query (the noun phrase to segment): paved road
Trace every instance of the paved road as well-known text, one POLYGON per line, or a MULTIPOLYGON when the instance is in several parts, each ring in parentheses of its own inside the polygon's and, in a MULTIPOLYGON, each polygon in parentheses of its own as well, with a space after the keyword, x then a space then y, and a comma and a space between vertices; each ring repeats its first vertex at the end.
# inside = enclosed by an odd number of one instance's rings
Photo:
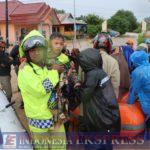
MULTIPOLYGON (((87 48, 88 48, 92 47, 93 43, 92 45, 92 40, 90 39, 85 39, 83 40, 77 40, 76 45, 76 47, 80 49, 81 51, 87 48)), ((113 44, 114 46, 118 46, 125 45, 125 44, 129 38, 127 37, 119 37, 115 38, 112 38, 113 42, 113 44)), ((67 43, 68 46, 67 47, 70 51, 73 47, 73 41, 70 41, 68 42, 67 43)), ((134 42, 135 40, 135 46, 134 46, 136 49, 136 43, 137 45, 136 39, 138 38, 134 37, 133 38, 134 42)))

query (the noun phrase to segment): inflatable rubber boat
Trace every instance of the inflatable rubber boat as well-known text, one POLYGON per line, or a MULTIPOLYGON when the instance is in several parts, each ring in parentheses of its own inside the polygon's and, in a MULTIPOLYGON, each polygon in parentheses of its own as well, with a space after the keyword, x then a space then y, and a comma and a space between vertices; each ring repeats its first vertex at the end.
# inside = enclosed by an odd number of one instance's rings
POLYGON ((27 133, 23 127, 22 126, 16 115, 16 114, 12 106, 15 102, 13 102, 9 103, 6 96, 4 91, 1 88, 0 91, 0 149, 18 149, 20 150, 25 149, 32 150, 31 142, 29 141, 29 137, 27 133))

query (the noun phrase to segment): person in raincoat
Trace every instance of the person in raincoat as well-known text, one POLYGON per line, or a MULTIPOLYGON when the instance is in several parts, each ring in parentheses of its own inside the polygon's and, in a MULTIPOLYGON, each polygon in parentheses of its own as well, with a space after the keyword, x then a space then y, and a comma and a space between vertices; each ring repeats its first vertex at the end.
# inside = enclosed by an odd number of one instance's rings
POLYGON ((64 139, 65 141, 65 132, 63 124, 59 128, 55 128, 55 124, 54 120, 53 109, 57 108, 57 102, 52 96, 52 92, 56 85, 58 84, 59 80, 59 75, 57 71, 58 70, 48 70, 45 66, 45 58, 47 53, 48 45, 46 40, 38 31, 34 30, 27 35, 25 37, 22 42, 19 50, 20 54, 20 57, 25 57, 27 61, 21 62, 25 64, 21 66, 19 70, 18 77, 18 83, 24 103, 25 113, 27 117, 29 126, 33 140, 34 148, 37 149, 66 149, 66 147, 63 141, 64 139), (63 142, 62 143, 57 145, 56 143, 51 140, 56 140, 58 139, 63 142), (52 105, 51 109, 47 106, 52 105))
POLYGON ((148 47, 148 53, 150 53, 150 38, 146 38, 144 41, 145 45, 146 43, 148 47))
MULTIPOLYGON (((81 94, 81 99, 83 103, 83 114, 86 130, 89 134, 92 132, 99 132, 104 134, 104 136, 107 135, 111 134, 113 132, 119 132, 120 130, 120 115, 116 97, 112 86, 111 81, 107 74, 103 71, 102 66, 102 59, 98 49, 89 48, 81 52, 78 57, 79 64, 83 70, 85 74, 85 80, 82 87, 81 94)), ((89 144, 85 149, 96 149, 103 150, 108 149, 106 150, 110 150, 113 148, 112 147, 109 140, 107 144, 92 145, 89 144)))
POLYGON ((127 93, 129 91, 130 83, 130 75, 127 63, 121 51, 119 46, 117 47, 115 47, 113 53, 110 55, 113 57, 118 61, 120 73, 120 82, 119 91, 119 95, 118 99, 121 99, 123 95, 127 93))
MULTIPOLYGON (((146 121, 146 128, 149 128, 149 133, 150 131, 150 69, 149 56, 146 52, 141 50, 142 51, 136 51, 132 54, 130 59, 131 59, 132 62, 134 67, 135 67, 134 71, 132 72, 131 81, 130 94, 129 92, 128 104, 133 104, 138 97, 143 111, 146 116, 147 116, 146 121)), ((149 137, 150 139, 150 134, 149 137)))
POLYGON ((102 57, 103 63, 103 68, 106 73, 107 73, 111 80, 117 99, 119 95, 120 78, 120 74, 119 65, 116 59, 111 56, 112 50, 112 41, 110 37, 107 33, 103 33, 103 32, 101 33, 96 35, 93 42, 93 48, 98 49, 99 49, 100 53, 102 57))

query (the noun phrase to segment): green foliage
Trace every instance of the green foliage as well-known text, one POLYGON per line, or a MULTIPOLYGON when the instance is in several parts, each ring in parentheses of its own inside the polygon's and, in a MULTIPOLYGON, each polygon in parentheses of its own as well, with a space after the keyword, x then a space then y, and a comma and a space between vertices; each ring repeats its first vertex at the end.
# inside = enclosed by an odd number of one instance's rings
POLYGON ((102 24, 103 20, 103 19, 98 16, 99 15, 92 14, 90 14, 87 16, 86 17, 85 21, 87 24, 94 25, 102 24))
POLYGON ((87 33, 89 36, 90 37, 95 37, 93 36, 97 35, 98 32, 102 30, 98 28, 100 27, 97 25, 87 25, 87 33))
POLYGON ((73 40, 74 37, 72 36, 64 36, 65 40, 73 40))
POLYGON ((87 24, 87 34, 90 36, 88 37, 93 37, 99 32, 101 32, 101 25, 103 21, 103 19, 98 16, 93 14, 89 14, 89 15, 85 17, 86 16, 82 16, 82 17, 87 24))
POLYGON ((113 16, 108 22, 109 25, 111 29, 112 29, 116 31, 120 32, 120 34, 124 34, 127 30, 128 32, 129 23, 126 19, 119 16, 113 16))
POLYGON ((120 10, 119 11, 118 10, 116 14, 115 14, 109 19, 108 24, 109 28, 110 28, 119 32, 122 34, 124 34, 126 32, 132 32, 136 29, 137 29, 138 26, 136 17, 134 16, 133 12, 130 11, 120 10))
POLYGON ((81 20, 86 21, 86 16, 81 15, 80 17, 76 17, 77 20, 81 20))
POLYGON ((65 10, 59 10, 55 8, 54 10, 55 10, 57 14, 62 14, 66 13, 65 10))
POLYGON ((144 43, 144 34, 142 33, 140 34, 139 34, 137 42, 138 42, 138 45, 142 43, 144 43))
POLYGON ((140 23, 138 23, 138 27, 134 30, 134 32, 139 33, 141 33, 142 29, 142 27, 140 23))

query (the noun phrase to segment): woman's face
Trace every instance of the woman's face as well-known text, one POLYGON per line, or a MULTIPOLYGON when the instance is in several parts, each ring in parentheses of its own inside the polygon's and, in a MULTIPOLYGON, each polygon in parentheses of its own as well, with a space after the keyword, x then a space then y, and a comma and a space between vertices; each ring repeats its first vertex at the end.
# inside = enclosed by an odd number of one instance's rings
POLYGON ((37 47, 39 48, 35 48, 29 51, 29 55, 31 59, 32 62, 36 64, 39 64, 43 62, 44 58, 44 53, 45 49, 41 47, 37 47))

